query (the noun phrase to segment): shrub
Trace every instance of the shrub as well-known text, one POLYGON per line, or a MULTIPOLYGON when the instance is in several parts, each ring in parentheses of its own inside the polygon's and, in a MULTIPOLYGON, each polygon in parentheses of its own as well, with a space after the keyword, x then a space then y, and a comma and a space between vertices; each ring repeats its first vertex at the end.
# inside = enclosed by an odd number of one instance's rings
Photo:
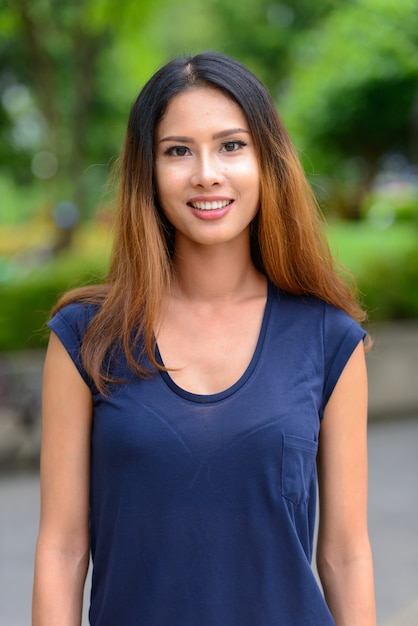
POLYGON ((52 256, 50 246, 41 244, 36 229, 28 226, 23 234, 27 236, 26 245, 16 253, 16 245, 21 242, 21 229, 4 229, 5 239, 0 239, 0 304, 0 351, 7 351, 45 347, 49 334, 46 325, 52 307, 60 295, 69 289, 82 284, 99 282, 106 273, 108 264, 110 236, 108 226, 91 222, 78 230, 72 248, 61 252, 58 256, 52 256), (9 255, 7 245, 7 236, 10 240, 9 255))
POLYGON ((370 260, 364 268, 358 278, 359 287, 363 295, 364 304, 372 321, 411 319, 418 319, 418 249, 409 249, 395 257, 380 256, 370 260))
POLYGON ((0 351, 40 348, 46 345, 48 337, 48 330, 46 326, 51 309, 61 294, 69 288, 69 282, 52 276, 50 279, 37 282, 22 281, 15 284, 0 284, 0 351))

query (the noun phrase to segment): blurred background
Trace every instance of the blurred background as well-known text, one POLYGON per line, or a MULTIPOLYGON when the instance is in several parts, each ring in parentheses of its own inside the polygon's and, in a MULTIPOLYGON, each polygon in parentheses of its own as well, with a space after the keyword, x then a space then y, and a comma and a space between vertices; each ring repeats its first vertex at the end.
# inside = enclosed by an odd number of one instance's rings
MULTIPOLYGON (((0 484, 19 509, 9 477, 17 471, 35 470, 35 486, 40 442, 40 382, 46 341, 45 322, 56 297, 70 287, 102 280, 106 272, 112 237, 115 183, 110 177, 121 148, 130 107, 143 84, 159 66, 174 56, 215 49, 237 58, 257 74, 269 88, 295 144, 326 219, 328 238, 336 256, 357 278, 376 346, 370 357, 371 421, 388 434, 396 421, 405 422, 409 449, 414 456, 417 444, 418 390, 418 8, 416 0, 285 0, 83 0, 0 0, 0 478, 0 484)), ((409 505, 417 512, 418 474, 403 477, 409 505)), ((414 523, 415 543, 418 538, 417 516, 414 523)), ((418 572, 418 558, 409 571, 418 572)), ((386 460, 377 447, 376 459, 386 460)), ((17 626, 10 617, 3 624, 17 626)))
POLYGON ((415 0, 331 0, 279 2, 268 0, 97 0, 0 0, 0 301, 0 350, 28 349, 45 345, 45 334, 39 331, 57 294, 77 283, 100 279, 106 271, 113 211, 114 183, 105 185, 122 145, 129 110, 143 83, 162 63, 174 56, 210 49, 223 51, 248 65, 268 86, 292 137, 329 224, 329 237, 337 256, 356 274, 371 321, 418 318, 418 10, 415 0))

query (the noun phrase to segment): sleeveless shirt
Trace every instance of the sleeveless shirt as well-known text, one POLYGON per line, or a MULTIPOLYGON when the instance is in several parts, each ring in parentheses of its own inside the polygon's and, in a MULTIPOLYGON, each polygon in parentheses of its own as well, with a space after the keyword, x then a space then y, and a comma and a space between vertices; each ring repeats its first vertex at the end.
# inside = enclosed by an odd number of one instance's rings
POLYGON ((94 407, 91 440, 90 531, 93 566, 90 614, 91 626, 326 626, 335 624, 311 568, 316 506, 316 460, 319 430, 324 408, 350 355, 366 333, 342 311, 316 298, 291 295, 270 285, 261 329, 253 358, 241 378, 227 390, 211 395, 196 395, 178 387, 167 372, 159 372, 146 379, 133 375, 121 350, 109 362, 111 376, 124 381, 112 384, 108 396, 100 395, 83 368, 79 354, 85 331, 98 308, 81 302, 65 306, 48 324, 64 345, 92 393, 94 407))

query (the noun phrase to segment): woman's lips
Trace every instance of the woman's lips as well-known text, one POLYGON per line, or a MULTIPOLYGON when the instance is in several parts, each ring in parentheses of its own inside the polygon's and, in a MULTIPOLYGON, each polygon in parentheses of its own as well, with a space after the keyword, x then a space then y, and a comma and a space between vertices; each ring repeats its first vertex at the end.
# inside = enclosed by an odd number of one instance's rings
POLYGON ((215 220, 221 218, 228 213, 234 201, 231 199, 216 199, 211 200, 203 199, 195 199, 197 200, 192 200, 187 203, 195 216, 205 220, 215 220))

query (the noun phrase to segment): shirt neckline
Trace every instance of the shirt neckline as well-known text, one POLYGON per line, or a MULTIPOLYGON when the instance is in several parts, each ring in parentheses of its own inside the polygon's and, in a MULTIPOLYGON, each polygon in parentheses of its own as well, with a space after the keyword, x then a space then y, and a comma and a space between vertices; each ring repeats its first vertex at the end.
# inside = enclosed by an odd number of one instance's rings
MULTIPOLYGON (((238 380, 225 390, 212 394, 197 394, 186 390, 176 384, 167 371, 160 371, 159 374, 166 385, 177 395, 189 401, 202 404, 213 403, 226 399, 235 393, 248 381, 257 365, 264 343, 269 321, 273 298, 273 286, 269 280, 268 285, 267 297, 261 326, 255 350, 249 364, 246 369, 238 380)), ((164 366, 157 344, 155 351, 156 360, 160 365, 164 366)))

